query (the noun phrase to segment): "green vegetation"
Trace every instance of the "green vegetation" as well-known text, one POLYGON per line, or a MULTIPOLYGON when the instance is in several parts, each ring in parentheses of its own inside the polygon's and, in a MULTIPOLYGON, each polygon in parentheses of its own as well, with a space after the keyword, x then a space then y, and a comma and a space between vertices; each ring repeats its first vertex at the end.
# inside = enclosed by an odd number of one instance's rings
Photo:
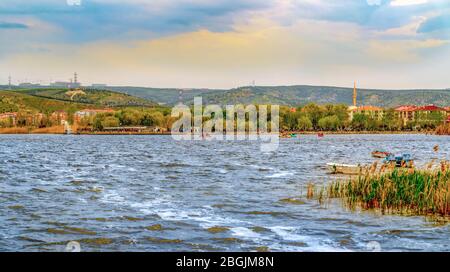
MULTIPOLYGON (((70 90, 40 89, 35 90, 0 91, 0 113, 7 113, 16 112, 17 116, 14 124, 12 119, 0 119, 0 128, 22 127, 45 128, 60 125, 62 118, 54 112, 59 112, 66 115, 66 118, 69 123, 74 123, 74 116, 75 112, 88 108, 95 109, 101 109, 107 107, 115 107, 118 113, 117 117, 108 115, 104 116, 100 115, 96 120, 96 128, 124 125, 134 125, 139 123, 139 125, 151 126, 156 124, 163 123, 162 119, 170 113, 170 109, 158 107, 154 102, 143 99, 134 97, 124 94, 108 91, 82 90, 86 95, 79 93, 72 97, 65 95, 70 90)), ((88 125, 95 125, 90 123, 87 119, 88 125)))
POLYGON ((217 227, 211 227, 207 229, 207 231, 214 234, 218 233, 222 233, 227 231, 230 229, 226 227, 215 226, 217 227))
POLYGON ((80 120, 80 125, 84 127, 92 127, 95 131, 100 131, 107 127, 130 126, 144 126, 151 127, 155 126, 162 127, 169 130, 173 121, 168 111, 162 108, 142 108, 138 109, 134 108, 124 108, 126 109, 121 109, 115 112, 105 113, 100 113, 94 116, 88 117, 80 120))
MULTIPOLYGON (((189 105, 193 103, 193 98, 197 96, 202 96, 204 104, 218 104, 222 105, 231 104, 274 104, 295 106, 300 105, 305 105, 311 102, 315 102, 322 105, 329 103, 351 105, 353 89, 349 88, 299 85, 301 86, 242 87, 234 89, 226 90, 195 89, 183 90, 182 102, 189 105)), ((386 108, 409 104, 422 105, 434 104, 440 106, 447 106, 450 99, 450 90, 388 90, 358 89, 358 104, 363 105, 372 105, 386 108)), ((179 93, 180 89, 165 89, 130 87, 107 87, 109 89, 158 102, 173 105, 179 102, 179 93)))
POLYGON ((333 182, 320 192, 319 196, 325 195, 330 198, 339 198, 343 199, 346 206, 352 209, 359 207, 365 209, 378 209, 385 213, 396 213, 418 215, 450 216, 450 164, 442 161, 440 170, 417 170, 403 171, 395 170, 391 172, 376 174, 368 174, 349 181, 337 181, 333 182))
POLYGON ((410 131, 433 130, 443 123, 445 119, 445 115, 439 112, 433 112, 429 114, 424 114, 418 113, 414 121, 403 124, 403 122, 395 113, 393 109, 387 109, 382 117, 378 118, 367 114, 355 113, 351 121, 350 118, 347 105, 343 104, 328 104, 322 105, 310 103, 302 107, 295 108, 295 112, 292 112, 290 107, 282 106, 280 109, 280 129, 283 131, 399 131, 406 130, 410 131))
MULTIPOLYGON (((61 124, 62 116, 71 124, 77 122, 80 127, 91 130, 100 131, 107 127, 132 126, 158 127, 165 131, 169 131, 175 119, 171 117, 171 111, 170 107, 159 106, 151 101, 112 91, 84 90, 35 89, 31 90, 0 91, 0 113, 13 112, 18 112, 15 122, 4 118, 0 120, 0 128, 18 127, 25 128, 47 128, 61 124), (114 111, 92 115, 81 120, 75 120, 75 113, 86 108, 95 109, 110 108, 114 111)), ((434 130, 443 123, 445 117, 443 113, 434 112, 427 114, 417 112, 415 120, 404 124, 393 109, 387 109, 380 118, 365 114, 355 113, 351 121, 347 104, 323 104, 309 103, 294 109, 288 106, 280 106, 280 128, 281 132, 304 131, 394 131, 429 131, 434 130)), ((233 101, 242 101, 241 98, 251 97, 253 92, 257 90, 263 93, 258 86, 241 93, 235 93, 240 98, 233 101)), ((263 96, 268 99, 267 104, 273 104, 281 101, 270 96, 263 96)), ((208 93, 214 91, 208 90, 202 91, 208 93)), ((211 118, 204 118, 205 122, 211 118)), ((196 94, 200 92, 192 90, 196 94)))
POLYGON ((58 110, 75 111, 86 107, 87 106, 79 103, 60 101, 52 99, 48 99, 37 97, 23 93, 19 92, 5 91, 0 90, 0 113, 9 112, 24 112, 41 113, 50 114, 58 110))
POLYGON ((127 94, 104 90, 98 90, 88 89, 78 90, 56 89, 34 89, 28 90, 15 91, 17 92, 24 93, 32 96, 72 102, 95 105, 103 107, 119 107, 142 106, 156 106, 156 104, 148 100, 141 98, 132 96, 127 94))
POLYGON ((159 231, 163 230, 163 228, 161 224, 157 224, 147 227, 146 228, 147 230, 152 231, 159 231))

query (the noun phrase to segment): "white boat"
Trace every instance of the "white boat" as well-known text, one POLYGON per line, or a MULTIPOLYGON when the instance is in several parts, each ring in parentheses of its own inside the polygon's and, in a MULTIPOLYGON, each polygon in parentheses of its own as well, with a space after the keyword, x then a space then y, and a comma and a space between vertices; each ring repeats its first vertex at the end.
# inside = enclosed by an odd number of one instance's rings
POLYGON ((332 174, 337 174, 356 175, 361 174, 363 171, 364 167, 360 165, 341 164, 337 163, 327 163, 327 167, 332 174))

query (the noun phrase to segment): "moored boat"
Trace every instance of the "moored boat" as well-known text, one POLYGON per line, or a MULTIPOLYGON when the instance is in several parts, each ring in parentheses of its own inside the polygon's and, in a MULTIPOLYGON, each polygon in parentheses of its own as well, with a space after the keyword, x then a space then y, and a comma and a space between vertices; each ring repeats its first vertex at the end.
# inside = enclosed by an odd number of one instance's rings
POLYGON ((414 167, 414 161, 412 158, 411 154, 406 153, 398 155, 390 154, 384 159, 384 163, 389 164, 393 164, 397 167, 407 168, 411 168, 414 167))
POLYGON ((379 151, 377 150, 372 152, 372 156, 376 158, 383 158, 383 159, 390 155, 392 153, 384 151, 379 151))

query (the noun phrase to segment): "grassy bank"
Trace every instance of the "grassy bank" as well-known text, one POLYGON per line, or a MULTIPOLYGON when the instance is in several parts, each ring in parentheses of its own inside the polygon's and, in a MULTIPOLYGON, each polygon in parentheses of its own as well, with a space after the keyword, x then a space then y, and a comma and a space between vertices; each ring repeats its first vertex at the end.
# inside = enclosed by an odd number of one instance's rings
POLYGON ((0 128, 0 134, 64 134, 65 130, 64 131, 64 126, 51 126, 53 127, 38 128, 22 127, 4 128, 0 128))
POLYGON ((377 209, 384 213, 392 213, 412 215, 426 215, 450 217, 450 163, 446 162, 442 162, 439 169, 431 170, 419 170, 401 171, 395 170, 391 172, 380 174, 368 174, 357 178, 344 181, 335 181, 315 193, 322 200, 328 198, 338 198, 342 199, 345 206, 351 209, 361 208, 364 209, 377 209))

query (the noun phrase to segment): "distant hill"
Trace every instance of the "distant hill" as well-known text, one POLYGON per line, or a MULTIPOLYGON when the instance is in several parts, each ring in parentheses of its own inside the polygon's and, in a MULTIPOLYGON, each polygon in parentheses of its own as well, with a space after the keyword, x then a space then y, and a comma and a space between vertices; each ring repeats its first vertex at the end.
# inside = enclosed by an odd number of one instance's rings
MULTIPOLYGON (((186 104, 192 104, 194 96, 202 96, 204 104, 235 104, 240 103, 247 104, 251 103, 256 104, 273 103, 271 104, 290 105, 296 106, 312 102, 321 104, 332 103, 342 103, 350 105, 352 102, 353 88, 316 86, 303 86, 245 87, 227 90, 192 89, 188 90, 183 90, 181 101, 186 104)), ((446 106, 450 105, 450 89, 436 90, 416 89, 418 90, 390 90, 358 89, 358 104, 371 105, 383 107, 393 107, 406 104, 415 104, 419 105, 434 104, 441 106, 446 106)), ((151 100, 160 103, 171 105, 178 103, 180 89, 166 89, 131 87, 106 87, 112 90, 151 100)))
POLYGON ((70 102, 44 98, 34 96, 19 92, 7 91, 0 90, 0 113, 11 112, 31 112, 35 113, 39 112, 46 113, 51 113, 55 111, 62 110, 68 110, 75 111, 86 107, 86 105, 84 104, 70 102))
POLYGON ((180 91, 183 91, 182 96, 182 101, 185 102, 189 101, 193 101, 194 97, 201 96, 218 92, 226 91, 228 90, 221 90, 199 89, 187 89, 165 88, 156 88, 134 87, 109 87, 108 85, 107 89, 128 94, 131 95, 151 100, 161 104, 166 104, 171 105, 175 104, 179 102, 180 95, 180 91))
POLYGON ((135 97, 125 93, 116 92, 109 90, 99 90, 87 89, 79 90, 57 89, 33 89, 29 90, 15 91, 17 92, 24 93, 32 96, 58 100, 78 103, 89 104, 106 107, 138 106, 154 106, 158 104, 144 98, 139 97, 135 97))
POLYGON ((87 90, 79 91, 60 90, 52 89, 44 89, 22 90, 8 91, 0 89, 0 113, 23 111, 50 113, 59 110, 74 111, 86 108, 124 107, 145 106, 155 107, 157 104, 144 98, 134 97, 127 94, 110 91, 87 90))

